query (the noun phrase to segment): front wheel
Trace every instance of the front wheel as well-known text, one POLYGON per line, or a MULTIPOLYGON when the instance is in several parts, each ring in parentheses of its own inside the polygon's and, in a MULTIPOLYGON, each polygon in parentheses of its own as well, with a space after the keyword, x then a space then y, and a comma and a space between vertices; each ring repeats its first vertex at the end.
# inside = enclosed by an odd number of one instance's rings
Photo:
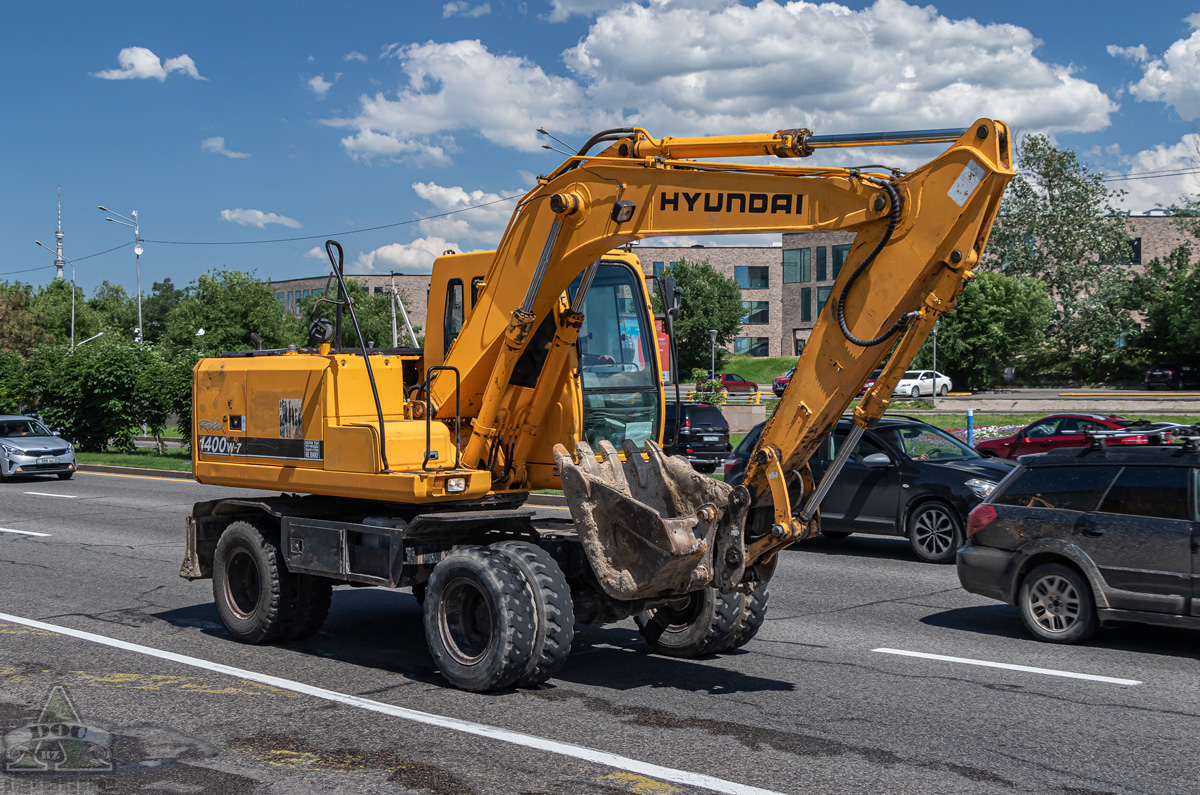
POLYGON ((72 472, 61 472, 56 474, 58 479, 63 480, 70 480, 74 473, 72 472))
POLYGON ((910 515, 908 523, 908 536, 913 550, 920 559, 932 563, 948 563, 954 560, 957 550, 964 542, 961 524, 955 512, 949 505, 939 502, 929 502, 920 506, 910 515))
POLYGON ((734 639, 741 610, 741 594, 722 594, 713 588, 704 588, 663 606, 644 611, 635 617, 639 632, 656 652, 672 657, 695 658, 715 653, 730 646, 734 639))
POLYGON ((509 688, 525 675, 535 654, 537 612, 532 589, 519 569, 504 551, 482 547, 461 547, 449 553, 433 570, 426 589, 423 620, 429 650, 437 667, 450 684, 463 690, 483 692, 509 688))
POLYGON ((739 607, 739 612, 735 622, 734 631, 724 650, 729 651, 743 647, 755 637, 765 621, 766 612, 770 594, 768 584, 764 582, 758 585, 748 594, 737 594, 739 607))
POLYGON ((1098 622, 1091 590, 1083 576, 1075 569, 1061 564, 1044 564, 1033 569, 1023 580, 1019 591, 1018 604, 1022 620, 1029 632, 1040 640, 1059 643, 1073 643, 1087 639, 1095 632, 1098 622))
POLYGON ((276 534, 245 521, 238 521, 230 524, 221 535, 214 552, 213 581, 214 600, 222 623, 234 639, 249 644, 269 643, 286 638, 292 627, 296 593, 295 577, 286 572, 280 553, 276 534))
POLYGON ((911 390, 911 397, 915 399, 920 397, 920 391, 919 387, 914 386, 911 390))

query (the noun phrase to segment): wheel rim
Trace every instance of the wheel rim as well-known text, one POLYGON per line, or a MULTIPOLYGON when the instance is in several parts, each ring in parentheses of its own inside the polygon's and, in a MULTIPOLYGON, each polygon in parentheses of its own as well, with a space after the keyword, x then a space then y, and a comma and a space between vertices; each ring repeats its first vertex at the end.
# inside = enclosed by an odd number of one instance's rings
POLYGON ((1047 575, 1037 580, 1028 591, 1027 607, 1033 620, 1046 632, 1058 634, 1065 633, 1075 626, 1080 619, 1082 600, 1079 591, 1069 579, 1059 575, 1047 575))
POLYGON ((676 603, 666 605, 655 610, 654 620, 668 632, 677 632, 684 631, 696 621, 700 614, 703 607, 701 593, 693 593, 686 600, 680 600, 676 603))
POLYGON ((919 548, 927 554, 934 557, 944 555, 950 548, 954 541, 955 527, 953 520, 946 512, 938 508, 922 511, 917 517, 914 523, 914 541, 919 548))
POLYGON ((919 397, 920 393, 920 391, 918 387, 914 387, 911 392, 911 396, 914 397, 919 397))
POLYGON ((250 618, 259 601, 260 593, 260 577, 257 563, 250 551, 236 546, 228 555, 226 564, 224 590, 227 604, 233 613, 240 619, 245 620, 250 618))
POLYGON ((439 628, 444 647, 458 663, 469 666, 479 663, 486 655, 492 644, 492 619, 491 608, 486 596, 476 583, 466 578, 457 578, 446 586, 438 610, 439 628))

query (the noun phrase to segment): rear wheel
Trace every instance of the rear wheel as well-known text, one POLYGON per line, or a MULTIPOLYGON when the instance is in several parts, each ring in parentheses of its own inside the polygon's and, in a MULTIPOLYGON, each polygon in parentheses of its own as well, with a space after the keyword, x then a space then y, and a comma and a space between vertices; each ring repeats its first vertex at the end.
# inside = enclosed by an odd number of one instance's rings
POLYGON ((1019 591, 1018 604, 1023 622, 1030 633, 1040 640, 1059 643, 1072 643, 1084 640, 1094 634, 1098 623, 1092 592, 1084 577, 1076 569, 1060 564, 1044 564, 1030 571, 1023 580, 1019 591))
POLYGON ((709 655, 728 647, 734 639, 741 610, 740 594, 723 594, 711 588, 705 588, 660 607, 644 611, 635 617, 639 632, 655 651, 668 656, 694 658, 709 655))
POLYGON ((500 550, 520 569, 532 592, 536 613, 534 651, 526 670, 516 683, 518 687, 532 687, 548 680, 562 668, 570 651, 574 633, 574 610, 570 588, 558 564, 546 551, 532 543, 510 540, 493 544, 491 548, 500 550))
POLYGON ((234 639, 249 644, 269 643, 286 638, 292 625, 296 593, 295 577, 286 572, 279 550, 277 534, 245 521, 238 521, 229 525, 221 535, 214 552, 213 575, 214 600, 222 623, 234 639))
POLYGON ((929 502, 920 506, 910 515, 908 523, 908 536, 912 547, 917 556, 926 562, 939 563, 953 562, 958 549, 964 542, 961 524, 954 510, 947 504, 940 502, 929 502))
POLYGON ((519 569, 503 551, 480 547, 461 547, 449 553, 434 569, 428 583, 424 608, 424 627, 430 653, 443 676, 454 686, 465 690, 479 692, 504 689, 513 686, 528 670, 535 653, 537 611, 532 590, 519 569))
POLYGON ((943 384, 938 391, 938 396, 945 396, 948 394, 949 388, 947 385, 943 384))

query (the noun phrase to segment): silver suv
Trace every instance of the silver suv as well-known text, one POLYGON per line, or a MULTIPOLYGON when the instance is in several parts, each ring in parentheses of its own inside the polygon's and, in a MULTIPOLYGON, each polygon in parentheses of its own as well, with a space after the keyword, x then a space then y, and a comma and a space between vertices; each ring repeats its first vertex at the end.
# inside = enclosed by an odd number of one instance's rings
POLYGON ((70 443, 55 435, 38 420, 28 416, 0 415, 0 480, 17 475, 55 475, 62 480, 70 479, 76 470, 75 450, 70 443))

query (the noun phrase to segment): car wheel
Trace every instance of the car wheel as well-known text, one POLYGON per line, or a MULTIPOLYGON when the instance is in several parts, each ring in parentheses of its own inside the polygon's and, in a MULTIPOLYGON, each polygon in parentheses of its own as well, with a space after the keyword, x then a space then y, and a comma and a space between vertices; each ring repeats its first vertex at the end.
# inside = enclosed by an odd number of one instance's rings
POLYGON ((920 397, 920 392, 919 387, 914 386, 911 390, 911 397, 915 399, 920 397))
POLYGON ((933 563, 946 563, 953 562, 957 551, 964 541, 961 523, 954 510, 944 502, 926 502, 911 513, 908 522, 908 537, 913 550, 920 559, 933 563))
POLYGON ((736 634, 738 620, 741 614, 741 593, 723 594, 712 588, 705 588, 679 599, 669 605, 647 610, 634 617, 639 632, 656 652, 669 656, 685 658, 696 658, 715 653, 729 646, 736 634))
POLYGON ((510 688, 525 674, 535 653, 537 612, 532 586, 504 551, 467 545, 456 549, 436 564, 428 583, 423 614, 424 629, 430 653, 439 671, 455 687, 475 693, 510 688))
POLYGON ((851 536, 853 532, 841 531, 821 530, 821 535, 831 540, 841 540, 851 536))
POLYGON ((938 391, 938 396, 945 396, 948 394, 949 388, 947 385, 943 384, 938 391))
POLYGON ((698 465, 694 467, 696 471, 701 473, 708 474, 714 473, 716 469, 716 465, 714 464, 712 465, 698 465))
POLYGON ((1098 624, 1092 591, 1083 576, 1074 568, 1055 563, 1038 566, 1024 577, 1019 591, 1018 604, 1022 620, 1029 632, 1040 640, 1059 643, 1072 643, 1082 641, 1094 634, 1098 624))
POLYGON ((1153 385, 1148 382, 1144 384, 1146 392, 1147 391, 1153 391, 1154 388, 1153 385))

